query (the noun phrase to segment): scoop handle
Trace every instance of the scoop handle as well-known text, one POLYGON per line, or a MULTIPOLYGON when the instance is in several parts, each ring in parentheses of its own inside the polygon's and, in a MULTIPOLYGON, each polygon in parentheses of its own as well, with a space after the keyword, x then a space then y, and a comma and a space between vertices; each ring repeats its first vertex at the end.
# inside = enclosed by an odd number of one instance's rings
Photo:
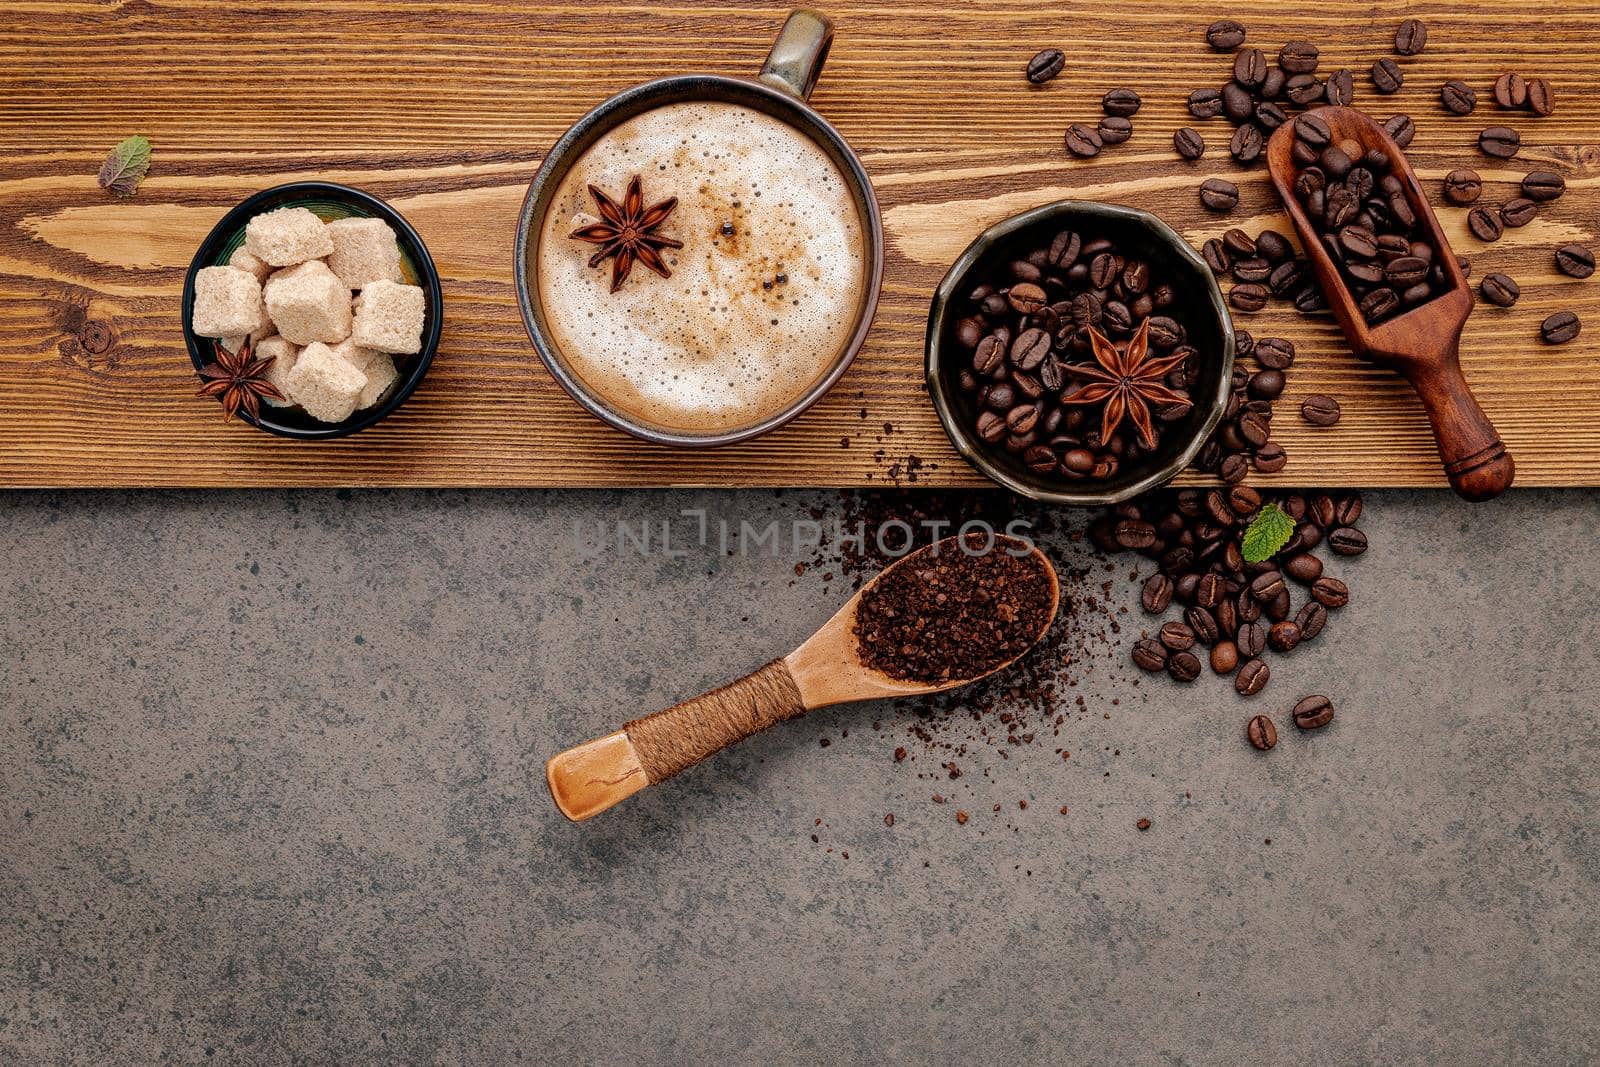
POLYGON ((1458 494, 1469 501, 1482 501, 1498 496, 1514 482, 1515 462, 1472 392, 1460 368, 1457 344, 1452 343, 1442 360, 1407 365, 1401 369, 1425 406, 1449 482, 1458 494))
POLYGON ((558 809, 571 820, 581 821, 606 810, 649 785, 657 784, 735 743, 787 719, 804 714, 807 709, 788 666, 781 659, 770 662, 753 673, 714 690, 626 724, 623 729, 558 754, 546 763, 547 783, 558 809))

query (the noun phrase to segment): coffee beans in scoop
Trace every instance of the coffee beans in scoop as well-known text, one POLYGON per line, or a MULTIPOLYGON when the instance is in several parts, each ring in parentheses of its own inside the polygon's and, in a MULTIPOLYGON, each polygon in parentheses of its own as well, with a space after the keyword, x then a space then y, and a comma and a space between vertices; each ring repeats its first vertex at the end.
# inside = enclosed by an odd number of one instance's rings
POLYGON ((1026 543, 1013 538, 972 533, 959 541, 948 540, 924 547, 906 557, 865 590, 858 602, 854 630, 862 662, 892 678, 933 683, 978 677, 1028 650, 1051 621, 1052 587, 1045 565, 1026 543))

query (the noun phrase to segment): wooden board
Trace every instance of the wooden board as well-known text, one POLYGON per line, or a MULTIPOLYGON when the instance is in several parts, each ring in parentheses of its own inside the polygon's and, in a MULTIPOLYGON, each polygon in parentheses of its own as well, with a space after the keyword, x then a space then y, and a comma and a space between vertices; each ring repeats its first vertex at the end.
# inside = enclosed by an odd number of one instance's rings
MULTIPOLYGON (((1241 173, 1225 158, 1226 124, 1200 123, 1211 147, 1200 164, 1181 163, 1170 148, 1190 88, 1222 84, 1229 60, 1206 49, 1201 29, 1224 9, 1203 4, 833 2, 838 39, 813 103, 853 142, 876 180, 890 249, 883 298, 870 344, 832 394, 790 427, 747 445, 701 454, 644 446, 589 419, 551 381, 526 340, 511 282, 511 249, 518 206, 543 148, 603 97, 645 78, 679 72, 754 73, 787 9, 757 4, 355 0, 293 5, 203 0, 107 3, 12 0, 0 18, 0 483, 8 485, 836 485, 981 484, 945 441, 920 383, 928 297, 950 261, 983 226, 1018 210, 1070 195, 1155 209, 1196 243, 1231 225, 1285 229, 1262 167, 1241 173), (385 424, 345 441, 313 446, 222 423, 215 404, 198 400, 177 324, 182 274, 200 238, 233 202, 267 185, 314 176, 361 186, 392 201, 424 235, 444 275, 447 320, 442 348, 421 391, 385 424), (1132 140, 1087 164, 1067 160, 1060 144, 1067 123, 1098 118, 1100 94, 1114 85, 1136 88, 1146 99, 1132 140), (121 202, 99 191, 93 178, 108 147, 133 132, 152 138, 156 164, 136 198, 121 202), (1197 205, 1196 184, 1214 173, 1240 182, 1244 199, 1230 218, 1211 217, 1197 205), (1020 75, 1027 58, 1047 44, 1067 50, 1067 72, 1044 90, 1031 90, 1020 75), (109 343, 83 347, 83 322, 109 326, 109 343)), ((1382 117, 1404 109, 1420 126, 1410 155, 1425 181, 1470 164, 1490 182, 1485 199, 1504 200, 1525 170, 1543 166, 1566 174, 1569 194, 1487 248, 1465 234, 1461 210, 1442 213, 1453 243, 1473 260, 1475 278, 1497 269, 1517 277, 1524 297, 1512 311, 1480 306, 1467 326, 1465 371, 1519 461, 1519 485, 1600 485, 1600 279, 1572 282, 1553 271, 1552 249, 1573 240, 1600 247, 1600 3, 1590 0, 1502 10, 1461 0, 1388 6, 1326 0, 1292 15, 1283 4, 1247 0, 1229 8, 1270 55, 1285 39, 1310 38, 1322 48, 1323 73, 1344 65, 1357 73, 1356 103, 1382 117), (1442 113, 1437 87, 1453 76, 1486 91, 1504 69, 1551 78, 1559 96, 1554 116, 1442 113), (1364 72, 1391 49, 1394 24, 1407 13, 1427 19, 1432 36, 1397 97, 1378 97, 1364 72), (1525 145, 1516 160, 1494 163, 1475 151, 1477 131, 1499 121, 1521 129, 1525 145), (1538 343, 1538 321, 1567 305, 1587 319, 1583 337, 1562 348, 1538 343)), ((1421 411, 1395 378, 1352 361, 1329 323, 1279 309, 1239 318, 1253 333, 1290 336, 1302 351, 1275 431, 1292 458, 1280 484, 1443 486, 1421 411), (1313 430, 1294 414, 1300 395, 1333 392, 1348 412, 1337 429, 1313 430)))

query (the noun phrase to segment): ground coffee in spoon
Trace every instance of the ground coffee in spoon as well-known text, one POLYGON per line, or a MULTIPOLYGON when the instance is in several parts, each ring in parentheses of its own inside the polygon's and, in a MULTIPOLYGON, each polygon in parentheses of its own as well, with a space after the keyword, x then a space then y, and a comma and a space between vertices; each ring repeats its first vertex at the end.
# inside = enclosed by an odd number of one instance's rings
POLYGON ((896 679, 933 683, 979 676, 1026 651, 1050 624, 1053 591, 1045 563, 1022 540, 973 533, 960 540, 941 541, 912 553, 864 591, 857 608, 854 630, 863 663, 896 679))

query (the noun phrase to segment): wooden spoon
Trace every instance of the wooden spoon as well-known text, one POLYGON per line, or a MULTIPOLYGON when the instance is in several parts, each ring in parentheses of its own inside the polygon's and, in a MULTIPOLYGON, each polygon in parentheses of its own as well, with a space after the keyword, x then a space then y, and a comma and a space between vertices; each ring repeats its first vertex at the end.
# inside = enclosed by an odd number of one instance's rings
POLYGON ((1378 149, 1389 159, 1391 171, 1402 183, 1403 193, 1443 264, 1448 284, 1441 294, 1375 326, 1368 325, 1293 190, 1297 170, 1291 157, 1295 136, 1293 121, 1284 124, 1272 135, 1267 152, 1272 181, 1298 233, 1308 259, 1337 320, 1356 354, 1397 371, 1408 380, 1426 409, 1448 479, 1460 496, 1477 502, 1497 496, 1513 483, 1514 461, 1476 400, 1459 367, 1459 337, 1474 303, 1467 281, 1405 156, 1381 125, 1356 109, 1324 106, 1312 112, 1327 121, 1334 142, 1352 138, 1365 150, 1378 149))
MULTIPOLYGON (((873 578, 800 647, 738 681, 627 724, 624 728, 556 755, 546 763, 547 782, 558 809, 571 820, 581 821, 761 730, 811 710, 845 702, 932 694, 970 684, 1011 664, 1027 650, 977 676, 934 683, 898 680, 867 666, 861 660, 854 629, 856 610, 862 596, 886 575, 936 552, 956 553, 965 550, 953 536, 909 554, 873 578)), ((1050 586, 1049 616, 1034 641, 1050 628, 1059 604, 1059 582, 1054 568, 1038 548, 1012 538, 997 537, 994 551, 1028 551, 1042 567, 1050 586)))

